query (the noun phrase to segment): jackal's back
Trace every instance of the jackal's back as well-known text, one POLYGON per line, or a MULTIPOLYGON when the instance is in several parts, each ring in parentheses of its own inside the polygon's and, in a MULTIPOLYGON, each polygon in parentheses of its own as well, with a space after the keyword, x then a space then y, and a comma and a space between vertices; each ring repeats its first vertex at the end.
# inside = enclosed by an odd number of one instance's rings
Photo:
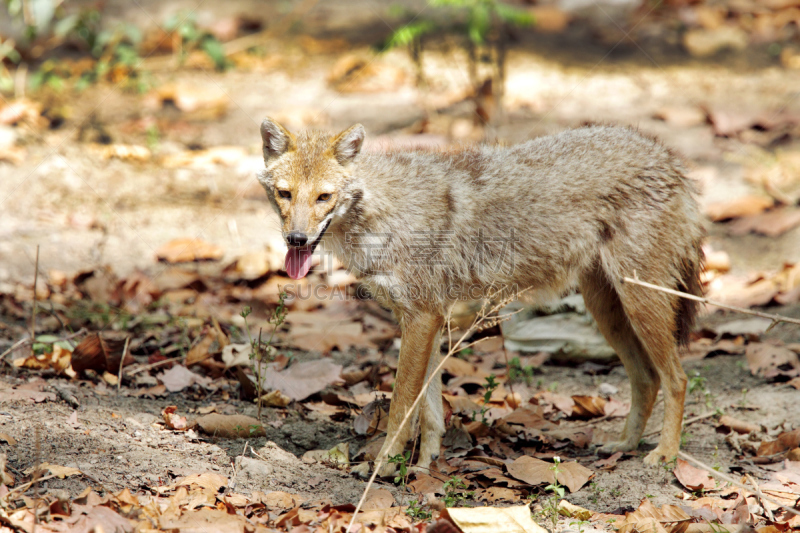
POLYGON ((533 287, 541 297, 555 297, 574 286, 582 272, 601 262, 607 272, 620 275, 650 272, 659 280, 682 280, 687 263, 695 264, 702 232, 693 183, 684 175, 679 161, 665 147, 627 127, 587 127, 529 141, 509 148, 487 146, 440 152, 418 151, 362 154, 353 173, 363 188, 363 199, 333 233, 333 245, 356 272, 366 277, 376 290, 411 284, 424 289, 430 306, 447 305, 447 296, 435 297, 444 286, 452 289, 451 294, 466 299, 471 288, 515 284, 520 288, 533 287), (364 256, 364 247, 346 247, 345 233, 360 234, 379 235, 370 257, 364 256))

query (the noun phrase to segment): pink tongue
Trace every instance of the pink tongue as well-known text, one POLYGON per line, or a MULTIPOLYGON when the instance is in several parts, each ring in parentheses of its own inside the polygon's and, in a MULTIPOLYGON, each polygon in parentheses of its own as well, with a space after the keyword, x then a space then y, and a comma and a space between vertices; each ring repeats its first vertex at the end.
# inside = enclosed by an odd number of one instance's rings
POLYGON ((290 247, 286 255, 285 262, 285 268, 289 276, 293 279, 298 280, 306 276, 311 266, 312 251, 310 246, 300 248, 290 247))

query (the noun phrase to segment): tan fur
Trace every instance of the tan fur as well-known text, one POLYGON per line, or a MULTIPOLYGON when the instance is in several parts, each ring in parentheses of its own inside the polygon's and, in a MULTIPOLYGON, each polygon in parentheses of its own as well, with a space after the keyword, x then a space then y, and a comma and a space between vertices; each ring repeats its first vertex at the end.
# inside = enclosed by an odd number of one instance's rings
MULTIPOLYGON (((528 288, 537 300, 552 299, 579 287, 600 329, 623 362, 631 381, 633 404, 620 441, 604 446, 606 452, 636 449, 661 385, 664 390, 665 420, 660 444, 644 460, 649 464, 676 457, 679 448, 686 380, 678 355, 679 340, 685 343, 696 309, 667 294, 620 282, 622 277, 635 274, 642 280, 699 294, 701 221, 693 186, 674 156, 658 143, 629 128, 603 126, 574 129, 507 148, 485 146, 445 152, 360 153, 364 132, 359 124, 336 136, 306 131, 296 138, 268 118, 262 125, 266 170, 258 177, 282 220, 284 233, 301 228, 313 241, 324 231, 321 242, 370 288, 372 294, 398 316, 402 331, 401 352, 389 420, 387 442, 401 430, 397 446, 381 451, 391 456, 402 452, 413 430, 397 428, 439 356, 438 336, 453 300, 479 296, 499 287, 528 288), (420 245, 433 235, 444 236, 447 243, 420 259, 420 245), (321 191, 333 191, 335 200, 323 206, 307 202, 321 191), (283 186, 297 192, 288 203, 277 196, 283 186)), ((427 468, 438 453, 444 428, 440 398, 441 382, 437 380, 422 405, 419 467, 427 468)), ((387 465, 381 474, 389 475, 395 467, 387 465)), ((355 469, 366 475, 368 464, 355 469)))

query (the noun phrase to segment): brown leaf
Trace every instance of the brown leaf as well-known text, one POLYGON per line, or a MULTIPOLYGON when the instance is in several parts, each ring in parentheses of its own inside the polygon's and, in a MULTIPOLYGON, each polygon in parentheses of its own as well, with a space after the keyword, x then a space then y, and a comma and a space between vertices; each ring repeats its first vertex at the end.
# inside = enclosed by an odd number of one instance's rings
POLYGON ((432 494, 430 493, 444 495, 443 481, 432 476, 422 473, 415 473, 416 478, 412 481, 408 483, 408 485, 414 493, 421 494, 432 494))
POLYGON ((347 351, 353 348, 377 348, 376 344, 372 342, 364 332, 362 324, 355 322, 340 322, 330 325, 324 324, 304 325, 294 326, 288 335, 287 342, 294 347, 307 351, 314 351, 324 353, 330 353, 335 347, 342 351, 347 351))
POLYGON ((628 415, 630 411, 630 403, 626 402, 621 402, 617 400, 611 399, 606 402, 606 403, 603 409, 604 415, 610 418, 619 417, 624 417, 628 415))
POLYGON ((187 367, 201 362, 219 352, 228 344, 228 337, 217 327, 211 327, 202 339, 190 349, 187 354, 185 364, 187 367))
MULTIPOLYGON (((553 469, 553 464, 542 460, 523 455, 507 466, 508 473, 513 477, 532 485, 551 483, 555 480, 553 469)), ((592 471, 575 462, 565 462, 558 465, 558 481, 569 488, 570 492, 574 492, 578 490, 594 475, 592 471)))
POLYGON ((787 375, 797 375, 800 371, 800 360, 797 354, 787 348, 765 343, 750 343, 747 347, 745 353, 751 373, 754 375, 770 378, 775 377, 782 374, 787 375))
POLYGON ((168 428, 180 431, 187 430, 187 422, 186 417, 176 414, 177 408, 176 406, 168 406, 162 410, 162 416, 168 428))
MULTIPOLYGON (((614 526, 619 528, 619 532, 624 533, 647 532, 658 533, 660 532, 667 533, 664 524, 674 524, 682 522, 687 522, 692 519, 687 513, 677 506, 664 504, 660 509, 656 508, 648 498, 644 498, 636 511, 627 513, 624 521, 616 523, 614 526)), ((674 531, 672 527, 669 531, 674 531)))
POLYGON ((609 470, 613 469, 617 464, 618 460, 623 456, 623 452, 616 452, 607 458, 599 460, 593 463, 593 467, 609 470))
POLYGON ((594 474, 591 470, 574 461, 559 464, 558 482, 568 487, 571 492, 576 492, 592 478, 594 474))
POLYGON ((527 505, 509 507, 483 507, 461 508, 450 508, 443 511, 442 515, 447 516, 465 533, 485 533, 493 531, 500 531, 504 533, 546 533, 546 530, 533 521, 530 510, 527 505))
POLYGON ((741 434, 746 434, 760 431, 760 427, 758 424, 746 422, 725 414, 719 418, 718 425, 729 428, 741 434))
POLYGON ((677 459, 677 464, 673 472, 682 485, 692 491, 703 490, 711 490, 716 488, 716 483, 714 479, 708 475, 705 471, 695 467, 683 459, 677 459))
POLYGON ((199 261, 213 261, 221 259, 224 253, 221 247, 204 241, 200 239, 190 238, 175 239, 161 246, 156 252, 158 260, 170 263, 192 262, 199 261))
POLYGON ((368 493, 365 501, 363 507, 365 510, 380 509, 386 509, 392 507, 395 503, 395 499, 391 492, 386 489, 380 488, 372 488, 368 493))
POLYGON ((450 375, 456 377, 465 376, 483 378, 487 377, 489 374, 478 369, 477 366, 456 357, 450 357, 444 362, 443 371, 450 375))
POLYGON ((296 363, 282 371, 278 372, 270 368, 266 368, 262 375, 263 379, 262 388, 266 390, 272 389, 279 390, 293 400, 300 401, 320 391, 339 380, 343 367, 327 359, 296 363))
POLYGON ((198 418, 194 422, 205 434, 217 437, 226 438, 254 438, 266 436, 265 429, 257 419, 244 415, 224 415, 216 413, 212 413, 198 418))
POLYGON ((751 233, 761 234, 770 237, 776 237, 800 225, 800 209, 792 207, 785 207, 758 214, 745 217, 731 222, 728 228, 731 235, 735 236, 739 236, 751 233))
POLYGON ((606 402, 606 400, 598 396, 589 396, 575 395, 571 397, 574 403, 572 417, 587 418, 600 417, 605 415, 604 409, 606 402))
POLYGON ((511 488, 501 487, 488 487, 481 495, 481 499, 490 503, 501 502, 515 502, 520 499, 519 494, 511 488))
POLYGON ((557 409, 562 412, 567 416, 571 416, 575 403, 571 397, 547 391, 542 392, 537 393, 531 401, 533 404, 535 399, 537 404, 545 407, 549 405, 557 409))
MULTIPOLYGON (((74 350, 72 354, 72 369, 79 373, 89 369, 100 373, 107 371, 113 374, 118 373, 120 362, 125 344, 124 340, 119 340, 101 337, 100 333, 94 333, 86 337, 74 350)), ((136 361, 128 352, 122 366, 130 365, 136 361)))
POLYGON ((800 446, 800 428, 792 431, 781 433, 776 440, 766 442, 762 442, 758 449, 757 455, 762 456, 768 456, 783 452, 800 446))
POLYGON ((193 372, 181 365, 175 365, 170 369, 158 374, 157 379, 163 383, 169 392, 179 392, 191 386, 196 383, 205 386, 209 384, 211 380, 207 377, 193 372))
POLYGON ((753 195, 748 195, 731 200, 709 204, 706 208, 706 213, 712 221, 717 222, 752 215, 757 215, 770 208, 774 205, 774 200, 769 197, 753 195))
POLYGON ((504 422, 508 424, 521 425, 527 428, 533 428, 540 429, 557 427, 556 425, 544 418, 543 409, 539 406, 528 405, 515 410, 501 419, 504 422))

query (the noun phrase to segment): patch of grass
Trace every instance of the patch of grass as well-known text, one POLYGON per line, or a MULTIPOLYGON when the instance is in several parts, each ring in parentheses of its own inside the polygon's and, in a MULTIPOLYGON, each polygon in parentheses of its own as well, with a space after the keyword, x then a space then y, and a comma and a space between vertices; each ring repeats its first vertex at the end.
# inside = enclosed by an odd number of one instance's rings
POLYGON ((444 483, 443 488, 445 494, 443 501, 446 507, 456 507, 465 501, 474 498, 474 491, 464 492, 469 487, 464 481, 456 476, 452 476, 448 481, 444 483))

